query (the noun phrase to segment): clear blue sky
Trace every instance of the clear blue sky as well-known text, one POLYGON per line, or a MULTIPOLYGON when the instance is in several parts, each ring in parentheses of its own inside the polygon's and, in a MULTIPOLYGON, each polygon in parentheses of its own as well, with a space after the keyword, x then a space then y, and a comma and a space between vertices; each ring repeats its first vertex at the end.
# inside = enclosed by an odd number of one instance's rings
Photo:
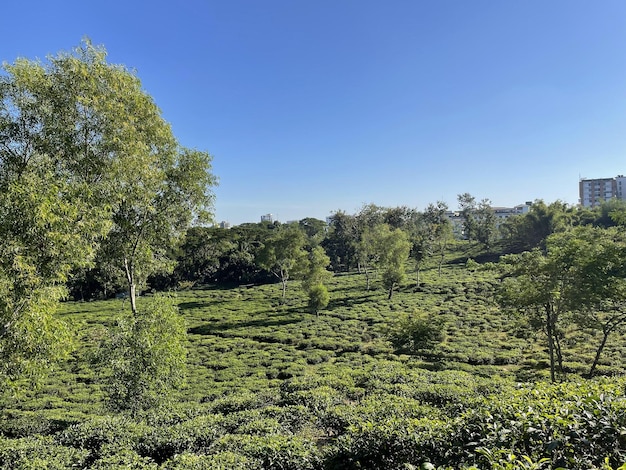
POLYGON ((183 145, 208 151, 214 156, 214 171, 221 181, 216 191, 216 219, 235 223, 260 220, 260 214, 273 213, 281 222, 311 216, 323 218, 339 208, 353 213, 365 202, 386 206, 407 205, 422 210, 430 201, 443 200, 456 209, 456 195, 463 192, 491 199, 495 206, 509 206, 538 198, 576 203, 579 177, 610 177, 626 172, 626 1, 622 0, 402 0, 296 0, 66 1, 3 0, 0 34, 0 60, 12 62, 18 57, 38 58, 77 46, 85 35, 108 49, 110 61, 135 69, 147 92, 152 95, 183 145))

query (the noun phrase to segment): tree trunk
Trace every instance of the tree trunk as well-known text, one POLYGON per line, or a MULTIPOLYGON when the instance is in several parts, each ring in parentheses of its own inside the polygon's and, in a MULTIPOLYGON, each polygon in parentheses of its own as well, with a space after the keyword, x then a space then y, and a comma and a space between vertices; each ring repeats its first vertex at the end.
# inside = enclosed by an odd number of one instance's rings
POLYGON ((556 382, 555 369, 554 346, 554 339, 552 319, 551 305, 549 303, 545 305, 546 317, 546 332, 548 339, 548 344, 550 364, 550 372, 551 382, 556 382))
POLYGON ((553 326, 553 332, 555 340, 555 349, 557 361, 559 367, 559 371, 563 379, 567 378, 563 365, 563 359, 562 352, 558 335, 558 330, 557 332, 556 326, 553 326))
POLYGON ((416 269, 416 287, 419 288, 420 286, 420 270, 419 264, 416 269))
POLYGON ((284 301, 286 297, 286 290, 288 277, 284 271, 282 270, 281 269, 280 275, 282 286, 282 299, 284 303, 284 301))
POLYGON ((389 289, 388 300, 391 300, 393 295, 394 287, 393 283, 389 289))
POLYGON ((364 267, 364 270, 366 278, 366 290, 370 291, 370 280, 369 271, 366 264, 364 267))
POLYGON ((132 262, 129 263, 128 258, 124 258, 124 263, 127 280, 128 286, 129 298, 133 315, 136 315, 137 311, 136 306, 136 287, 134 279, 134 274, 132 264, 132 262))
POLYGON ((443 249, 442 250, 440 256, 438 267, 438 276, 441 277, 442 271, 442 266, 444 261, 445 253, 443 249))
POLYGON ((601 342, 597 350, 592 364, 588 374, 588 378, 592 378, 600 358, 602 352, 608 339, 611 329, 606 327, 606 324, 603 328, 603 337, 601 342))

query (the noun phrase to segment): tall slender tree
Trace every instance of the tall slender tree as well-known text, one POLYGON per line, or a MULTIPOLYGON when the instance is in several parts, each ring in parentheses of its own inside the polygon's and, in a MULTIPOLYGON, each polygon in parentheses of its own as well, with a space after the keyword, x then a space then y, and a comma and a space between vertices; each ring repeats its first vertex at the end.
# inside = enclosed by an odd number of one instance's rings
POLYGON ((426 222, 431 239, 433 243, 434 250, 438 256, 438 275, 441 276, 443 263, 445 258, 445 254, 452 239, 452 225, 446 214, 448 210, 448 206, 445 202, 439 201, 435 204, 429 204, 424 212, 423 216, 426 222))
POLYGON ((290 279, 303 273, 306 268, 307 258, 307 254, 304 249, 305 243, 305 237, 301 229, 297 226, 283 226, 272 236, 264 241, 264 245, 258 253, 258 262, 261 267, 271 272, 276 278, 280 280, 282 288, 282 300, 284 301, 286 297, 287 284, 290 279))

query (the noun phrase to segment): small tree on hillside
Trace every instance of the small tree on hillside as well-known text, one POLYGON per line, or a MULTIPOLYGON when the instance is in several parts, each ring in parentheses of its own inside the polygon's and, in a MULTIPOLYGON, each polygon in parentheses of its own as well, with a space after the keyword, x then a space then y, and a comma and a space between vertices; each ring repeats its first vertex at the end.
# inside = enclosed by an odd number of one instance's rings
POLYGON ((384 287, 388 290, 388 299, 392 298, 394 289, 404 281, 405 277, 405 264, 408 258, 410 250, 410 245, 407 234, 403 231, 399 229, 391 230, 387 224, 380 224, 373 229, 372 234, 372 238, 377 260, 377 264, 382 271, 382 278, 384 287))
POLYGON ((328 290, 324 284, 332 277, 332 273, 326 269, 330 263, 330 259, 326 254, 324 250, 321 246, 315 246, 308 255, 306 272, 304 273, 303 288, 307 293, 309 300, 309 309, 318 315, 320 309, 324 308, 328 305, 329 299, 328 290))
POLYGON ((390 340, 396 352, 407 354, 431 355, 433 350, 438 344, 442 342, 445 336, 445 327, 443 319, 439 316, 420 314, 407 316, 399 322, 391 332, 390 336, 390 340))
POLYGON ((144 410, 161 406, 168 403, 174 392, 184 384, 186 367, 186 330, 184 322, 171 298, 164 295, 158 295, 146 301, 133 315, 124 314, 118 321, 117 327, 112 330, 109 337, 102 344, 98 357, 103 369, 105 387, 109 394, 109 407, 117 411, 128 411, 134 414, 144 410))
POLYGON ((286 297, 286 293, 287 283, 290 278, 297 276, 305 271, 307 263, 307 252, 304 250, 305 238, 303 233, 298 226, 292 227, 288 226, 277 229, 275 234, 264 241, 263 246, 258 254, 257 260, 260 266, 269 271, 277 278, 281 281, 282 289, 282 300, 284 301, 286 297))
POLYGON ((500 287, 498 301, 502 307, 520 315, 528 322, 529 326, 540 329, 545 333, 547 340, 551 380, 556 382, 557 374, 557 364, 559 372, 563 373, 563 361, 560 342, 563 318, 568 311, 566 306, 567 292, 570 285, 567 279, 567 270, 560 264, 556 258, 543 255, 539 249, 517 255, 509 255, 502 257, 500 266, 505 270, 506 276, 500 287))
POLYGON ((443 263, 445 258, 445 254, 453 238, 452 225, 446 214, 448 207, 446 203, 439 201, 435 204, 429 204, 426 209, 423 215, 428 228, 429 237, 433 244, 434 250, 438 255, 438 275, 441 276, 443 263))
POLYGON ((328 291, 325 285, 321 284, 310 287, 308 294, 308 306, 310 310, 316 314, 316 316, 319 316, 319 311, 327 306, 329 302, 330 298, 328 291))
POLYGON ((377 264, 379 253, 378 254, 376 234, 374 229, 368 227, 362 232, 360 241, 357 246, 357 254, 359 261, 359 265, 364 273, 366 278, 366 290, 370 290, 370 277, 373 267, 377 264))
POLYGON ((476 217, 477 221, 476 234, 476 240, 486 248, 490 248, 496 237, 496 215, 491 205, 491 201, 488 199, 481 200, 476 209, 476 217))
POLYGON ((421 216, 415 218, 409 229, 409 240, 411 243, 411 248, 410 255, 413 259, 415 263, 416 277, 416 287, 420 288, 420 274, 423 266, 426 261, 431 256, 434 242, 432 238, 432 234, 426 221, 425 217, 421 216))

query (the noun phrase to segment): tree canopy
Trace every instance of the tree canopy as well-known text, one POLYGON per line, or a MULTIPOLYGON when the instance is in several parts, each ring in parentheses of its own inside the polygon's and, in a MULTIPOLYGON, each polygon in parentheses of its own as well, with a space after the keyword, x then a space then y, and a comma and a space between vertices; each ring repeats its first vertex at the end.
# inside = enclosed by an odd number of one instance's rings
POLYGON ((181 147, 152 98, 142 89, 140 79, 125 67, 107 63, 105 50, 85 41, 70 53, 63 52, 43 62, 20 59, 4 67, 5 74, 0 77, 0 304, 0 353, 3 357, 3 376, 12 378, 41 368, 62 351, 61 328, 53 315, 55 302, 66 295, 66 282, 76 270, 90 268, 96 256, 102 277, 125 280, 134 313, 136 285, 141 286, 150 274, 174 267, 167 254, 194 220, 208 220, 213 200, 211 188, 217 181, 210 171, 210 154, 181 147))

